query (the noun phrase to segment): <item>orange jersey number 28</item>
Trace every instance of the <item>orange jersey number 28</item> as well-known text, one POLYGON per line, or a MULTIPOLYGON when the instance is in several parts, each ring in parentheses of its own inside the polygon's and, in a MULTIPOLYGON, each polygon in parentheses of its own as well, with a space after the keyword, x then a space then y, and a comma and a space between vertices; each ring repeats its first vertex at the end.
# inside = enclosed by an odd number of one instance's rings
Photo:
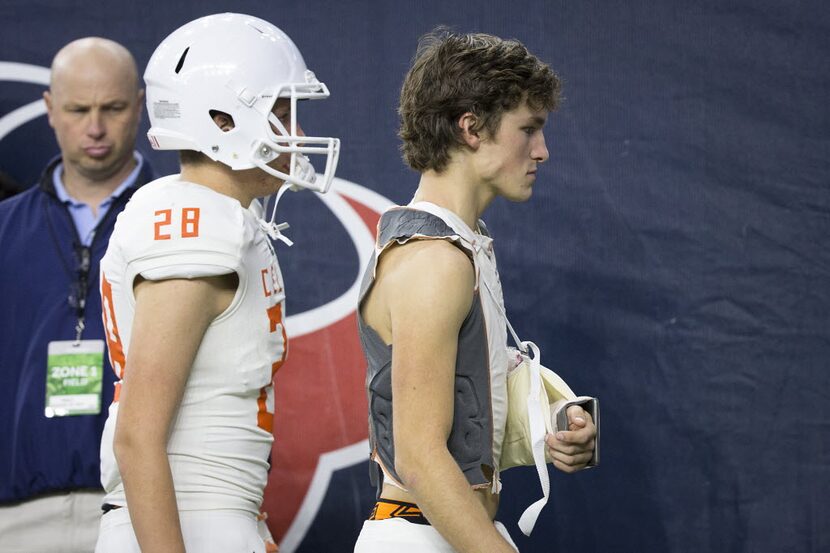
MULTIPOLYGON (((184 207, 176 214, 180 224, 180 229, 179 236, 182 238, 193 238, 199 236, 200 208, 194 207, 184 207)), ((172 209, 164 209, 155 211, 154 234, 154 240, 169 240, 173 237, 171 231, 174 213, 172 209)))

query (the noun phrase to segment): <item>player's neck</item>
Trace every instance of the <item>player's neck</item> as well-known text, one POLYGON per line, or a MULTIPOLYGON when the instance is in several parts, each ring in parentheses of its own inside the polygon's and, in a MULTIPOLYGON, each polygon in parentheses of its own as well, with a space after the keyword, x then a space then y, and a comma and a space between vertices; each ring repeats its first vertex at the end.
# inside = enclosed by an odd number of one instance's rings
POLYGON ((202 185, 222 194, 235 199, 245 208, 249 207, 255 196, 251 193, 252 187, 248 186, 242 171, 233 171, 226 166, 217 163, 205 162, 196 164, 184 164, 181 169, 181 178, 186 181, 202 185))
POLYGON ((61 181, 68 195, 78 202, 87 204, 93 213, 97 215, 100 204, 116 190, 132 172, 136 165, 135 159, 131 156, 126 163, 111 175, 101 178, 89 178, 78 171, 68 163, 64 163, 61 177, 61 181))
POLYGON ((472 177, 462 164, 450 163, 445 170, 440 173, 429 171, 422 173, 418 189, 415 194, 414 201, 426 201, 437 205, 453 212, 461 218, 470 228, 475 229, 478 220, 493 198, 493 193, 472 177))

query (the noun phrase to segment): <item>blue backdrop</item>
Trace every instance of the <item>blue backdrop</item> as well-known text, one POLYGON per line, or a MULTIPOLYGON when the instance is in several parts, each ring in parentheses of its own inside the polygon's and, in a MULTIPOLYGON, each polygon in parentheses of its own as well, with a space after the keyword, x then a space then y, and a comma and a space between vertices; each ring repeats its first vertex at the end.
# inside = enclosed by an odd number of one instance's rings
MULTIPOLYGON (((0 169, 28 186, 58 148, 44 116, 37 116, 44 75, 18 64, 47 67, 59 47, 80 36, 101 35, 120 41, 133 51, 142 70, 157 43, 179 25, 200 15, 229 10, 258 15, 283 28, 295 40, 310 67, 332 89, 332 99, 300 107, 306 132, 339 136, 344 144, 337 175, 396 202, 407 202, 418 178, 404 167, 398 153, 396 104, 399 87, 420 35, 441 23, 462 31, 483 31, 521 40, 564 77, 566 101, 545 130, 552 158, 541 170, 532 200, 519 206, 497 201, 484 216, 496 240, 509 316, 520 335, 541 345, 544 362, 565 377, 578 393, 600 396, 603 410, 603 466, 575 475, 553 474, 553 496, 531 538, 523 538, 515 523, 522 509, 540 495, 532 468, 505 472, 505 493, 500 514, 522 551, 641 552, 830 552, 830 247, 830 10, 818 1, 745 0, 666 2, 465 1, 221 2, 214 0, 74 2, 3 0, 0 4, 0 169)), ((313 377, 300 376, 283 400, 284 412, 299 411, 306 421, 302 429, 287 428, 275 448, 283 458, 298 458, 291 436, 318 432, 315 427, 341 427, 344 442, 316 449, 301 471, 289 463, 268 489, 272 528, 289 552, 349 551, 372 500, 365 449, 365 399, 355 384, 362 378, 359 362, 340 363, 351 324, 317 336, 324 366, 283 367, 295 375, 325 374, 324 385, 342 391, 320 416, 302 412, 303 393, 313 393, 313 377)), ((292 195, 280 206, 297 246, 279 251, 289 292, 289 312, 302 313, 345 295, 359 272, 360 255, 335 213, 311 193, 292 195)), ((142 135, 139 145, 161 174, 175 171, 175 155, 152 152, 142 135)))

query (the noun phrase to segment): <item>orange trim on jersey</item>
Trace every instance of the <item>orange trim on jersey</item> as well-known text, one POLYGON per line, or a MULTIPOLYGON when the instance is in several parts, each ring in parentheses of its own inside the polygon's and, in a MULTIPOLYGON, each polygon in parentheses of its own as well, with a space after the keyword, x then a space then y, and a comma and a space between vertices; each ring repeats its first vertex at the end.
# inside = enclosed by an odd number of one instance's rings
MULTIPOLYGON (((107 343, 110 363, 115 373, 117 379, 123 379, 126 362, 125 355, 119 333, 114 308, 114 303, 112 297, 112 286, 105 276, 102 272, 100 285, 102 300, 102 313, 103 325, 107 343)), ((117 401, 118 393, 119 389, 117 387, 114 401, 117 401)))
POLYGON ((267 392, 269 387, 273 387, 273 378, 278 369, 283 365, 287 355, 288 341, 286 332, 282 317, 282 303, 277 303, 266 310, 269 321, 269 332, 276 332, 279 328, 282 338, 282 351, 279 359, 272 364, 271 369, 271 382, 260 390, 260 394, 257 400, 258 409, 257 414, 257 425, 269 433, 273 433, 273 413, 268 411, 267 400, 268 396, 267 392))
POLYGON ((260 394, 257 400, 258 407, 257 418, 257 426, 273 434, 273 413, 267 411, 267 386, 261 389, 260 394))
POLYGON ((265 297, 270 297, 272 294, 268 287, 266 283, 266 276, 268 273, 268 269, 262 269, 261 272, 261 278, 263 289, 263 290, 265 297))

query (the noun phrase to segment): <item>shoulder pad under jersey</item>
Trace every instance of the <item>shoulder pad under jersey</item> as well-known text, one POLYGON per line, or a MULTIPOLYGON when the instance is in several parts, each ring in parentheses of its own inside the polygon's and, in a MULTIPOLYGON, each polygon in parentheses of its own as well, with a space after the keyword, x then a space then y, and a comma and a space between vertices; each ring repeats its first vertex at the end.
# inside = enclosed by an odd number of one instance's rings
POLYGON ((138 190, 118 218, 109 247, 117 247, 123 252, 124 260, 134 274, 139 274, 150 280, 174 278, 194 278, 226 274, 238 270, 246 233, 245 212, 238 201, 201 185, 183 181, 177 175, 156 180, 138 190))

